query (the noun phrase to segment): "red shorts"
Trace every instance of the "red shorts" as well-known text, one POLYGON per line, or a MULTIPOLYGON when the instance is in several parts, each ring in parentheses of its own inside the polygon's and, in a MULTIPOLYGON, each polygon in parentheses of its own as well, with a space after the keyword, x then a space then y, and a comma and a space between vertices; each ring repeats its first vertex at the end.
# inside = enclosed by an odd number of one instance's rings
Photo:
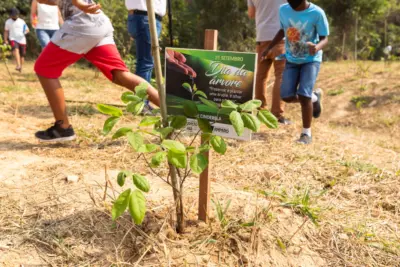
POLYGON ((26 55, 26 46, 25 44, 21 44, 15 41, 11 41, 10 44, 12 48, 12 50, 19 50, 20 54, 21 57, 25 57, 26 55))
POLYGON ((50 42, 41 53, 35 64, 35 72, 40 76, 51 79, 58 79, 66 68, 80 59, 85 58, 99 69, 109 80, 113 81, 112 71, 116 70, 129 71, 121 58, 116 46, 113 44, 95 47, 85 54, 77 54, 63 49, 51 42, 50 42))

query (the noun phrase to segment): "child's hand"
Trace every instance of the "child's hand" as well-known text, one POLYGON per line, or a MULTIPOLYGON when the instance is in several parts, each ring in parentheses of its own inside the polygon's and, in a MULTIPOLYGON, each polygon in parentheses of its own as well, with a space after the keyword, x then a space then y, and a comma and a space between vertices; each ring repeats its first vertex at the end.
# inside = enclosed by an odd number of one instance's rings
POLYGON ((72 0, 73 4, 82 11, 88 14, 95 14, 99 13, 100 8, 101 10, 101 5, 99 4, 87 4, 83 2, 80 0, 72 0))
POLYGON ((308 42, 306 43, 309 49, 309 54, 313 56, 318 52, 317 45, 311 42, 308 42))

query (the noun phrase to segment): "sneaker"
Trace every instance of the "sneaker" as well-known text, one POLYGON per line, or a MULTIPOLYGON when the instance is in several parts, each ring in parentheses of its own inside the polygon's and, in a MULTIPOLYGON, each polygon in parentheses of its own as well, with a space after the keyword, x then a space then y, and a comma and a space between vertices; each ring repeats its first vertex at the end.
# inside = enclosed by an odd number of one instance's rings
POLYGON ((72 141, 76 139, 76 137, 73 129, 71 125, 69 128, 65 129, 60 126, 63 122, 61 121, 57 121, 53 126, 44 131, 39 131, 35 133, 35 137, 40 140, 38 141, 45 142, 61 142, 72 141))
POLYGON ((317 90, 313 92, 317 97, 318 99, 317 101, 313 103, 313 117, 315 118, 319 118, 322 112, 323 107, 322 106, 322 100, 323 92, 319 87, 317 90))
POLYGON ((312 137, 306 134, 301 134, 299 141, 298 139, 297 142, 298 143, 302 144, 307 145, 312 143, 312 137))
POLYGON ((290 120, 285 118, 286 117, 280 117, 278 120, 279 123, 283 125, 291 125, 293 124, 291 120, 290 122, 290 120))

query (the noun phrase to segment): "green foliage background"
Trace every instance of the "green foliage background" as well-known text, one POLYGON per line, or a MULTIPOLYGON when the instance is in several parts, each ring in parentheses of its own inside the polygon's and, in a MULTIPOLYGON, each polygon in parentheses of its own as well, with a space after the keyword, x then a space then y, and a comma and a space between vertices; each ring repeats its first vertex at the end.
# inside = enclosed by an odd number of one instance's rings
MULTIPOLYGON (((381 59, 385 45, 385 20, 387 21, 388 31, 386 43, 392 45, 395 51, 400 55, 400 0, 314 0, 313 2, 321 6, 326 12, 331 23, 330 45, 325 52, 326 59, 333 60, 341 58, 342 54, 351 59, 354 55, 355 40, 354 35, 356 16, 359 18, 358 54, 360 58, 377 60, 381 59), (343 38, 345 32, 345 46, 343 51, 343 38)), ((243 0, 172 0, 173 20, 173 37, 175 46, 191 48, 203 48, 204 29, 219 29, 219 49, 233 51, 255 51, 255 23, 247 17, 247 1, 243 0)), ((120 52, 125 58, 129 53, 134 54, 134 45, 127 31, 127 11, 123 1, 109 0, 99 0, 103 7, 104 12, 111 18, 115 29, 115 39, 120 52)), ((20 9, 22 18, 29 24, 30 0, 8 0, 0 2, 0 33, 3 34, 5 21, 8 17, 8 11, 12 6, 20 9)), ((28 35, 28 57, 35 58, 40 52, 39 44, 33 31, 28 35)), ((162 47, 170 46, 168 32, 168 19, 166 15, 163 22, 163 28, 161 40, 162 47)))

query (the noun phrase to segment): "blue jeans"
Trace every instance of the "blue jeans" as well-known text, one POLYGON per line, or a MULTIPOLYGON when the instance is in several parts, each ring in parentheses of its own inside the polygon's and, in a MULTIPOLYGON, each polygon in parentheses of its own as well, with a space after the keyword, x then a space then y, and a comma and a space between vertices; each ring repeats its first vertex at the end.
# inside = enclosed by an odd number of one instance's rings
POLYGON ((36 29, 36 34, 39 40, 40 44, 42 48, 46 47, 47 45, 50 41, 54 34, 57 30, 50 30, 40 29, 36 29))
POLYGON ((320 68, 320 62, 315 62, 300 64, 294 64, 286 61, 286 66, 283 75, 281 89, 281 97, 282 99, 294 97, 298 95, 306 97, 311 98, 316 81, 320 68))
MULTIPOLYGON (((154 65, 153 59, 151 51, 151 41, 149 25, 148 16, 142 15, 128 15, 128 31, 132 38, 134 38, 136 45, 136 74, 149 82, 150 82, 154 65)), ((160 37, 161 29, 162 25, 160 21, 156 20, 157 33, 160 37)))

